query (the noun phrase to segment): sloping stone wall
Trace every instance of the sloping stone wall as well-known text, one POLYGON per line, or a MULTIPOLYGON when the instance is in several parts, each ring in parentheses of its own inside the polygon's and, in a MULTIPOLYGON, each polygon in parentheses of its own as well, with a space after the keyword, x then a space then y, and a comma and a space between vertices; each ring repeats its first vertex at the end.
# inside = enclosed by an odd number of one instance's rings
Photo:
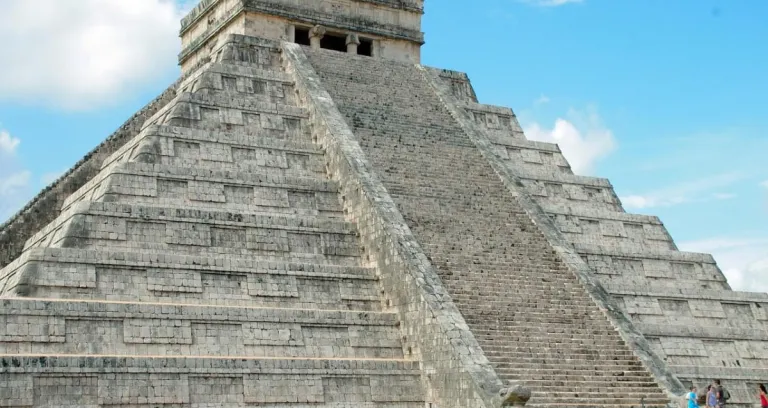
POLYGON ((159 110, 175 98, 177 87, 181 79, 171 85, 157 97, 136 113, 111 135, 94 149, 51 185, 47 187, 34 198, 21 210, 0 226, 0 268, 5 266, 20 255, 27 239, 51 222, 59 215, 62 205, 67 198, 94 177, 101 169, 103 161, 138 134, 147 119, 151 117, 159 110))

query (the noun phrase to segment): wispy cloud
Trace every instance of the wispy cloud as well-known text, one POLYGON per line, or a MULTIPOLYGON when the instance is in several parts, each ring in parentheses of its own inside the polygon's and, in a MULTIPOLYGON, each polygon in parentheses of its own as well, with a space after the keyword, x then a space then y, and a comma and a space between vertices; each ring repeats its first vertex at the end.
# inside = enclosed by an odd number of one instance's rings
POLYGON ((715 191, 732 186, 736 182, 745 178, 741 173, 731 172, 713 176, 676 184, 660 189, 640 194, 630 194, 620 197, 621 201, 626 209, 644 209, 656 207, 667 207, 692 202, 696 202, 731 199, 736 196, 731 193, 725 193, 721 191, 715 191))
POLYGON ((727 238, 715 238, 695 241, 681 242, 678 245, 681 250, 693 252, 711 253, 714 257, 727 279, 732 288, 737 290, 757 292, 768 292, 768 237, 727 238))
POLYGON ((83 0, 71 2, 58 0, 4 0, 0 17, 0 37, 5 39, 0 45, 0 52, 4 57, 0 69, 0 94, 3 99, 70 109, 89 109, 115 100, 117 96, 174 69, 176 53, 179 49, 178 28, 185 3, 172 0, 117 1, 111 0, 83 0))
POLYGON ((29 182, 31 178, 31 172, 27 171, 21 171, 19 172, 13 173, 0 178, 0 200, 8 201, 23 188, 29 185, 29 182))
POLYGON ((768 180, 766 180, 762 182, 761 181, 760 186, 761 186, 767 189, 768 189, 768 180))
POLYGON ((550 102, 551 101, 550 98, 543 94, 541 96, 534 101, 534 106, 538 106, 546 104, 550 102))
POLYGON ((712 195, 713 198, 717 200, 727 200, 732 199, 737 197, 737 195, 732 193, 716 193, 712 195))
POLYGON ((0 154, 9 155, 14 154, 16 149, 20 142, 20 140, 11 136, 7 131, 0 129, 0 154))
POLYGON ((616 149, 616 142, 612 131, 605 126, 595 108, 591 107, 584 110, 570 109, 565 118, 558 118, 552 128, 544 127, 537 122, 527 123, 523 128, 528 139, 533 140, 557 143, 576 174, 592 174, 595 164, 616 149))
POLYGON ((519 0, 520 2, 540 7, 553 7, 567 5, 567 4, 582 3, 584 0, 519 0))

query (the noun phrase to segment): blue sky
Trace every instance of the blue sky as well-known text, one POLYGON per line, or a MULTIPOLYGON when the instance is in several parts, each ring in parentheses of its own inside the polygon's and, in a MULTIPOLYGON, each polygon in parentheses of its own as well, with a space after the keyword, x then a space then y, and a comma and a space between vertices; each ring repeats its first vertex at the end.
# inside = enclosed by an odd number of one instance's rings
MULTIPOLYGON (((466 0, 427 0, 424 29, 427 41, 423 51, 423 64, 468 72, 482 102, 513 107, 530 138, 559 142, 578 173, 610 178, 628 211, 660 216, 682 249, 713 253, 735 287, 768 292, 768 165, 763 157, 768 150, 768 23, 768 2, 761 0, 474 0, 470 8, 466 0)), ((65 171, 176 78, 177 28, 182 6, 169 0, 42 0, 38 2, 7 0, 0 5, 0 54, 8 58, 0 66, 0 219, 5 219, 55 177, 65 171)))

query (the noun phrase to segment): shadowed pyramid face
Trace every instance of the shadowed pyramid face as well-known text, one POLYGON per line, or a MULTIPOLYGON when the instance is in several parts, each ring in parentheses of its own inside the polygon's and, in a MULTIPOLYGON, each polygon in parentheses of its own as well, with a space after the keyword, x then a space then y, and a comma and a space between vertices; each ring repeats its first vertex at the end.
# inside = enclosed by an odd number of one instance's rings
POLYGON ((286 0, 203 0, 182 21, 181 36, 183 49, 179 57, 183 71, 187 72, 199 61, 210 56, 210 52, 229 34, 240 34, 273 40, 294 42, 310 46, 311 37, 317 37, 318 47, 352 52, 387 59, 418 63, 420 59, 420 50, 424 37, 421 31, 421 18, 423 14, 423 0, 328 0, 308 1, 286 0), (360 47, 349 48, 350 43, 360 47), (321 30, 312 30, 319 25, 321 30))

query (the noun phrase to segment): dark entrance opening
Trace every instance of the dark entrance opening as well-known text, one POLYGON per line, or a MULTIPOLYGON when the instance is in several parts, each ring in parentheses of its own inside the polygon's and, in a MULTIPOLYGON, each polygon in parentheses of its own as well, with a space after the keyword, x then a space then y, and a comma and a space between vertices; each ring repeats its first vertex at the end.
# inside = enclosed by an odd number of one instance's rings
POLYGON ((330 33, 326 33, 321 40, 321 48, 333 50, 343 52, 347 52, 346 40, 346 36, 342 36, 330 33))
POLYGON ((310 45, 309 34, 309 28, 297 27, 295 29, 295 41, 297 44, 309 46, 310 45))
POLYGON ((358 54, 361 55, 368 56, 372 56, 373 46, 373 44, 372 40, 364 39, 360 39, 361 43, 358 47, 358 54))

